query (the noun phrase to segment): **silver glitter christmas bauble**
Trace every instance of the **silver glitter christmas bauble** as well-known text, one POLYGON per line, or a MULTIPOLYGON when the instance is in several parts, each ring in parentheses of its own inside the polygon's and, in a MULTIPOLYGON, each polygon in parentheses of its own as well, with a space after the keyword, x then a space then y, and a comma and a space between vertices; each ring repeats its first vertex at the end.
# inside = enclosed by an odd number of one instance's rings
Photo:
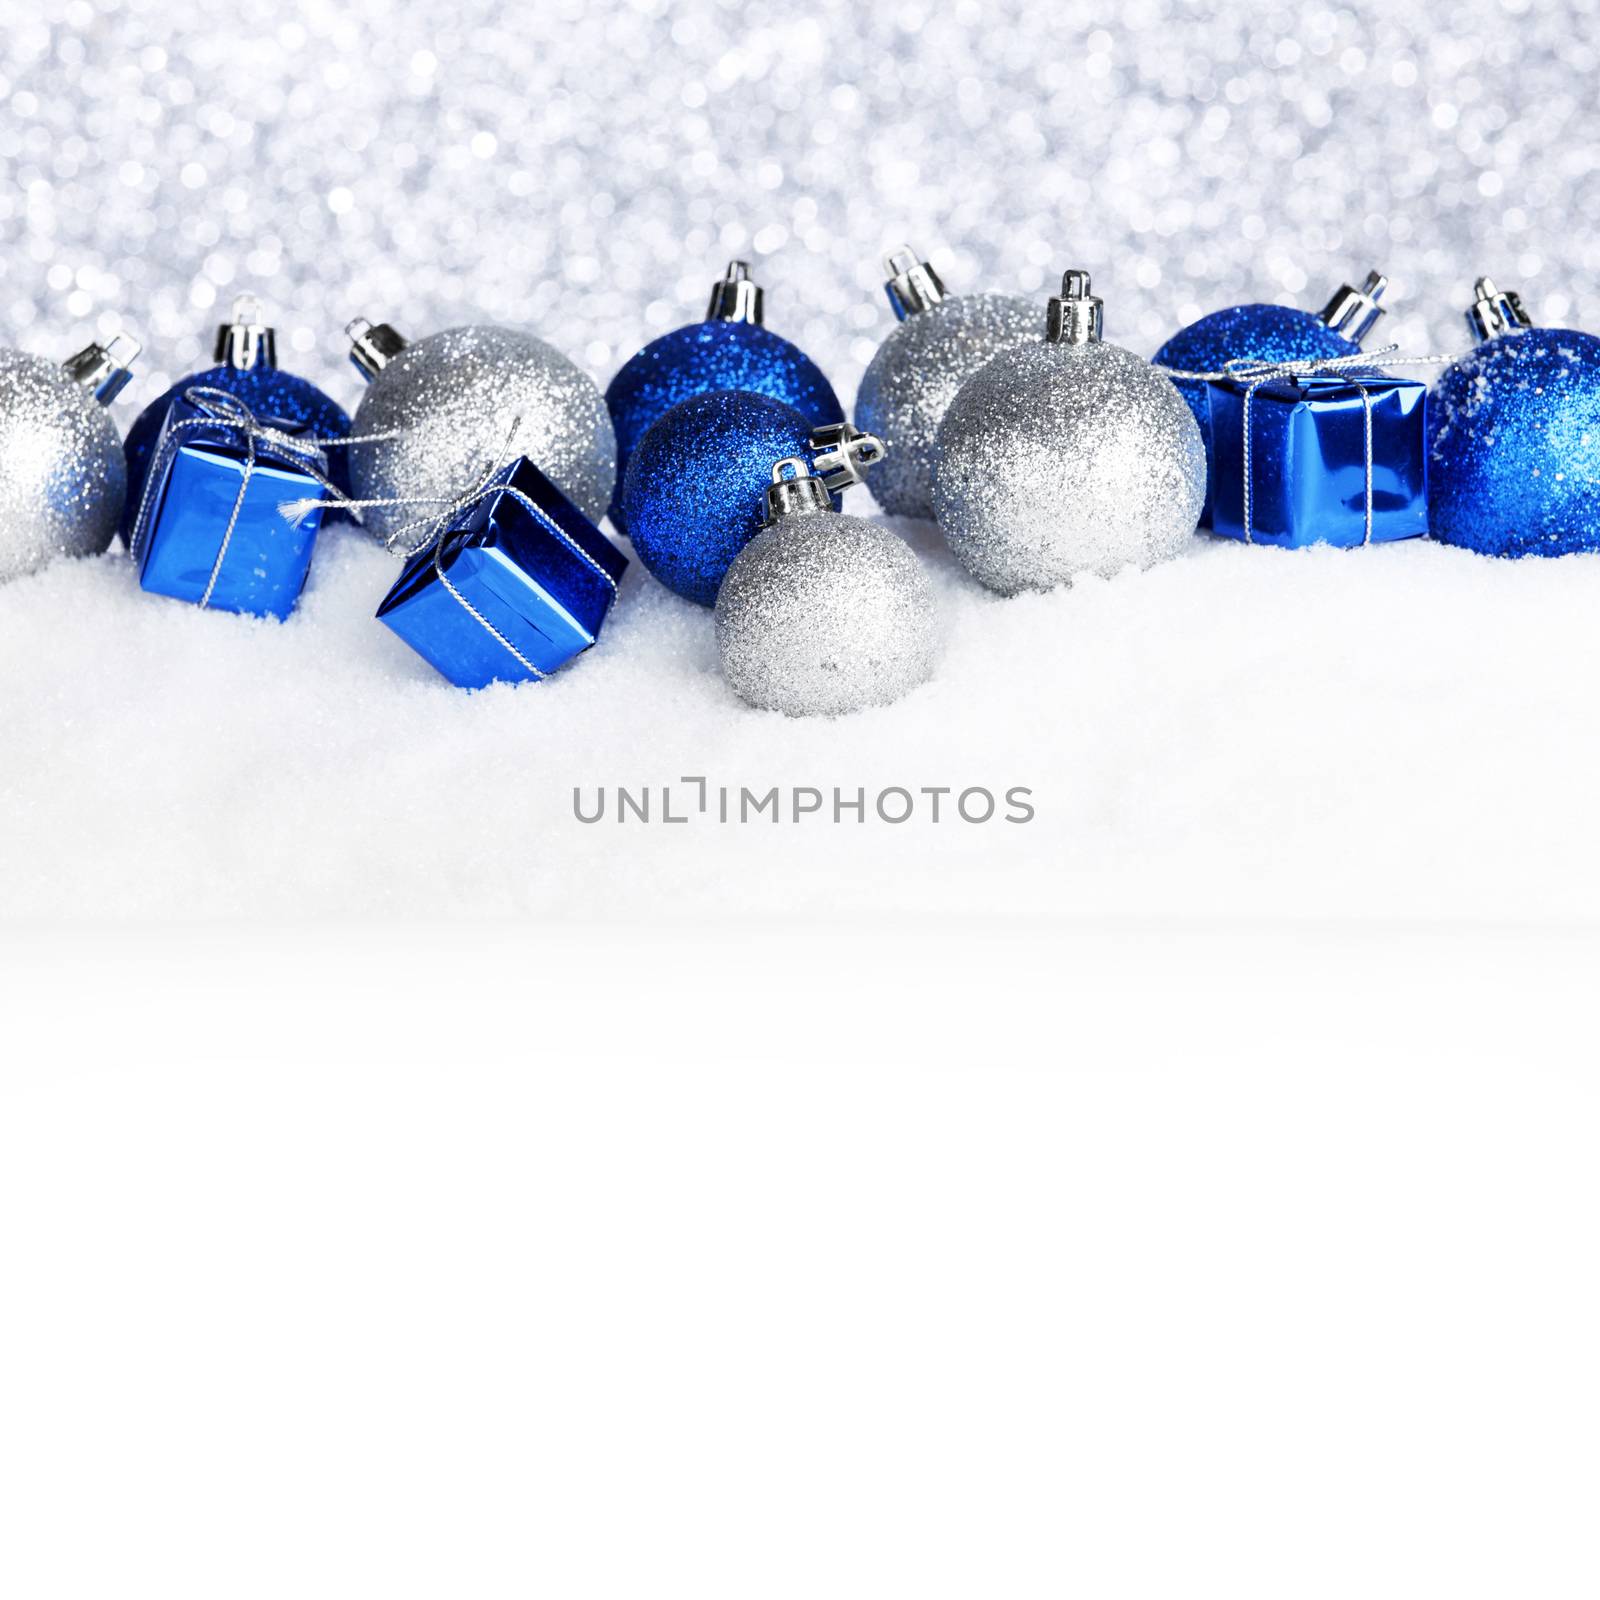
POLYGON ((855 405, 855 425, 885 441, 888 455, 867 481, 875 500, 890 515, 932 518, 931 483, 934 445, 939 424, 962 385, 999 353, 1044 339, 1045 307, 1014 296, 979 294, 948 297, 933 267, 904 248, 887 257, 889 300, 901 322, 879 347, 862 378, 855 405))
POLYGON ((138 349, 137 342, 120 335, 109 347, 90 346, 62 364, 13 350, 0 349, 0 583, 34 570, 54 557, 99 554, 108 547, 123 509, 128 481, 120 437, 105 408, 128 380, 127 364, 138 349))
POLYGON ((919 561, 899 537, 877 524, 832 512, 825 487, 802 460, 779 462, 768 497, 768 523, 733 561, 722 583, 714 611, 723 671, 731 687, 751 705, 792 715, 837 715, 896 700, 931 676, 938 645, 933 589, 919 561))
POLYGON ((1051 301, 1046 343, 1001 354, 964 385, 941 425, 936 443, 933 500, 939 526, 958 559, 985 585, 1003 594, 1055 587, 1084 572, 1110 576, 1128 564, 1145 567, 1178 554, 1193 536, 1204 500, 1206 472, 1202 435, 1175 384, 1134 354, 1099 340, 1100 302, 1091 295, 1087 273, 1068 272, 1061 296, 1051 301))
MULTIPOLYGON (((599 388, 577 366, 541 339, 516 330, 490 326, 460 326, 408 344, 386 324, 351 323, 352 357, 371 382, 351 426, 355 436, 405 429, 403 437, 350 447, 350 473, 355 499, 448 500, 518 455, 528 456, 590 520, 600 521, 611 501, 616 475, 616 444, 612 423, 599 388)), ((404 544, 430 509, 426 506, 366 507, 359 514, 374 536, 404 544)))

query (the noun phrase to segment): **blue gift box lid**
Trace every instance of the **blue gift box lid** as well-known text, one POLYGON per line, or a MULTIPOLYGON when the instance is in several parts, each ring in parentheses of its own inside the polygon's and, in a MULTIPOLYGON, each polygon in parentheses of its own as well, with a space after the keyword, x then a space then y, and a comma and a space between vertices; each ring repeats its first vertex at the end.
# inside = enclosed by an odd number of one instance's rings
POLYGON ((1253 389, 1253 404, 1265 399, 1296 406, 1352 402, 1359 407, 1363 390, 1374 399, 1386 394, 1411 390, 1426 394, 1426 385, 1416 378, 1390 375, 1375 368, 1346 367, 1336 372, 1277 377, 1257 383, 1247 378, 1234 377, 1212 380, 1211 388, 1240 398, 1253 389))
MULTIPOLYGON (((509 463, 490 479, 481 498, 458 514, 439 537, 413 554, 376 613, 451 676, 439 657, 442 641, 430 626, 426 640, 400 614, 431 598, 441 566, 466 599, 492 601, 496 615, 522 625, 541 643, 531 653, 542 658, 540 671, 549 671, 596 641, 628 560, 525 456, 509 463)), ((464 628, 483 628, 448 592, 442 602, 464 628)))
POLYGON ((242 425, 250 420, 259 428, 302 443, 299 450, 283 450, 268 433, 258 433, 254 441, 257 466, 270 465, 305 474, 308 466, 325 475, 329 467, 325 451, 310 444, 316 433, 309 425, 250 411, 242 402, 224 392, 197 388, 178 392, 168 406, 151 458, 159 462, 169 449, 168 438, 181 424, 180 448, 204 449, 242 462, 248 453, 242 425))

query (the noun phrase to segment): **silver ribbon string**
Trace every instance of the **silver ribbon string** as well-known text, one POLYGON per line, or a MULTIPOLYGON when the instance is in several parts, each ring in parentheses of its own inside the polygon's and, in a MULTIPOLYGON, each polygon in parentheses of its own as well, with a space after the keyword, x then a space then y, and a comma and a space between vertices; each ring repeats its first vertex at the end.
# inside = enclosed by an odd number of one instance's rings
MULTIPOLYGON (((225 427, 237 433, 245 454, 239 486, 199 606, 208 607, 220 577, 258 460, 258 443, 288 460, 319 484, 327 494, 280 503, 277 509, 289 524, 297 527, 314 508, 356 510, 373 506, 443 506, 438 514, 403 525, 386 543, 389 549, 408 528, 426 526, 427 534, 403 554, 406 559, 433 544, 435 573, 450 596, 536 680, 548 676, 521 653, 454 585, 442 565, 443 539, 450 526, 463 511, 504 487, 535 519, 617 593, 617 581, 522 491, 492 483, 495 467, 470 491, 453 499, 355 499, 343 496, 323 470, 326 449, 394 440, 412 431, 404 427, 370 434, 324 437, 290 434, 262 422, 242 399, 227 391, 197 384, 182 391, 181 398, 200 413, 170 424, 150 465, 130 538, 130 554, 136 561, 142 553, 148 529, 147 516, 177 453, 195 433, 225 427)), ((518 418, 510 429, 513 437, 519 422, 518 418)))
POLYGON ((1346 355, 1272 362, 1235 357, 1217 371, 1187 371, 1157 366, 1169 378, 1213 382, 1234 380, 1245 385, 1242 408, 1243 541, 1253 545, 1253 450, 1251 415, 1255 394, 1264 385, 1279 379, 1321 376, 1345 376, 1361 393, 1364 417, 1364 529, 1362 546, 1370 545, 1373 531, 1374 456, 1373 451, 1373 408, 1371 392, 1355 373, 1375 367, 1445 365, 1460 358, 1453 355, 1398 356, 1398 346, 1390 345, 1370 351, 1359 351, 1346 355))
MULTIPOLYGON (((399 437, 404 429, 359 436, 321 437, 291 434, 263 423, 242 399, 230 392, 205 385, 193 385, 181 391, 181 398, 201 414, 170 423, 148 469, 130 537, 130 554, 136 561, 141 556, 148 529, 147 518, 155 497, 163 491, 166 475, 180 448, 197 432, 227 428, 237 432, 246 456, 240 482, 203 595, 197 603, 204 608, 210 603, 232 541, 256 465, 258 441, 302 470, 337 500, 340 492, 323 471, 327 449, 360 443, 375 443, 399 437)), ((303 501, 300 521, 311 507, 332 503, 319 497, 303 501)))

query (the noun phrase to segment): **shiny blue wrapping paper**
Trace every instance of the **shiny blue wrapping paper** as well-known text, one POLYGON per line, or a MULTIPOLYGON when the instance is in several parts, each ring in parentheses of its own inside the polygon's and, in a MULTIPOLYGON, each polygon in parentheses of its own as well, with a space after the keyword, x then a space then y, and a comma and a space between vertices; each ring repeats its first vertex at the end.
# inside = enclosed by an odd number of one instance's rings
MULTIPOLYGON (((1255 386, 1249 409, 1251 460, 1251 542, 1289 547, 1325 543, 1343 547, 1361 546, 1366 540, 1366 465, 1363 387, 1372 403, 1372 543, 1424 536, 1427 532, 1427 444, 1425 428, 1426 386, 1420 381, 1361 371, 1358 382, 1348 373, 1275 379, 1255 386)), ((1229 380, 1208 384, 1212 457, 1212 532, 1244 540, 1244 428, 1247 381, 1229 380)))
MULTIPOLYGON (((246 446, 241 427, 180 396, 172 401, 151 458, 158 467, 165 462, 162 481, 147 498, 144 526, 133 529, 132 546, 138 552, 140 585, 147 591, 238 613, 287 618, 304 587, 322 514, 318 506, 293 525, 279 511, 285 502, 324 497, 325 488, 295 456, 274 450, 270 440, 256 438, 254 468, 245 484, 246 446), (239 510, 227 551, 208 600, 206 594, 236 503, 239 510)), ((292 436, 301 430, 280 419, 258 416, 258 423, 292 436)))
POLYGON ((503 467, 491 483, 497 489, 460 514, 441 537, 410 557, 376 615, 456 686, 479 689, 497 681, 534 681, 555 671, 596 642, 628 559, 525 457, 503 467), (435 554, 453 586, 537 670, 529 671, 439 580, 435 554), (533 502, 535 512, 507 491, 513 488, 533 502))

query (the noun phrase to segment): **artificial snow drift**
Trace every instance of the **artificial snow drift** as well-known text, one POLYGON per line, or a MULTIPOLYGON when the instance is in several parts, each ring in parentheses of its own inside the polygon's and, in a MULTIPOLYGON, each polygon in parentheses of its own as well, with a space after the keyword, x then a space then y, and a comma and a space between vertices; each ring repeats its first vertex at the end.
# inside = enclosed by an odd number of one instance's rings
POLYGON ((124 557, 68 562, 0 588, 0 885, 9 917, 575 917, 932 911, 988 916, 1578 917, 1600 905, 1600 773, 1594 704, 1600 673, 1600 558, 1496 562, 1420 541, 1367 550, 1279 552, 1199 538, 1180 561, 1005 601, 960 575, 931 526, 899 523, 936 579, 946 645, 933 681, 897 705, 837 720, 796 720, 746 709, 719 678, 711 617, 631 567, 601 645, 547 683, 468 694, 454 689, 372 618, 395 564, 355 529, 326 531, 300 609, 283 625, 205 611, 142 594, 124 557), (976 788, 997 797, 989 820, 964 821, 954 798, 976 788), (907 821, 885 821, 876 800, 891 789, 913 796, 907 821), (1013 820, 1004 796, 1022 787, 1032 819, 1013 820), (950 790, 934 822, 926 789, 950 790), (739 813, 775 787, 781 803, 739 813))

